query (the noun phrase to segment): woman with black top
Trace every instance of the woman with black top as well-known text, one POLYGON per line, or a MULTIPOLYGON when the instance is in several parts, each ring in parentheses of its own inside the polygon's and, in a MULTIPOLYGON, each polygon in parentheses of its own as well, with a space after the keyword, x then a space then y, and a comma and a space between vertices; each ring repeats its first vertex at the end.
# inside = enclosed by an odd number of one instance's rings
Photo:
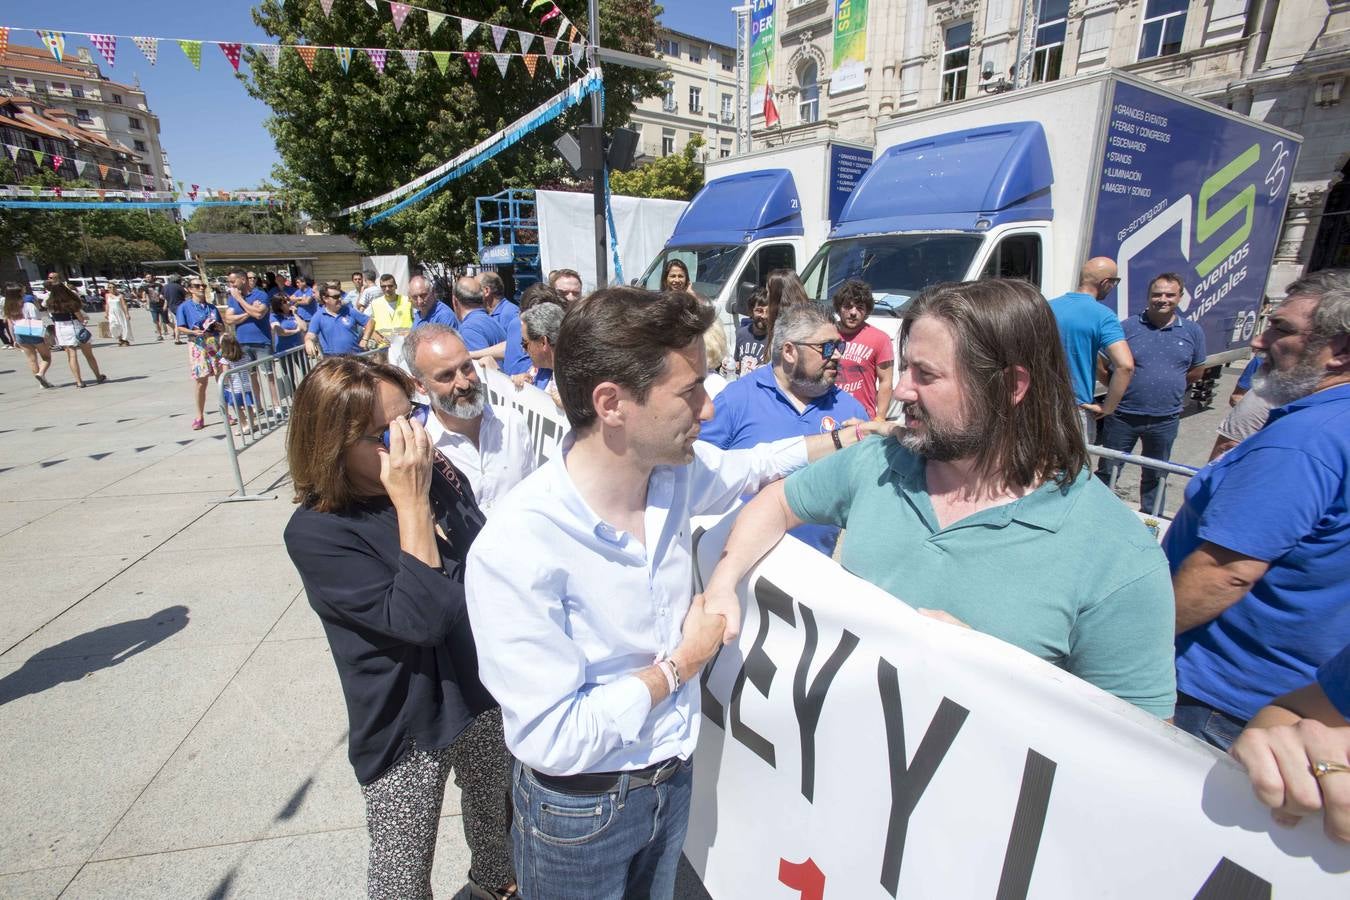
POLYGON ((508 797, 510 772, 499 709, 478 680, 475 649, 464 600, 463 575, 466 554, 483 521, 464 477, 433 450, 421 422, 411 418, 413 382, 399 368, 361 358, 335 357, 322 361, 301 383, 294 397, 287 448, 298 507, 285 531, 285 543, 328 638, 349 712, 349 757, 365 797, 369 835, 368 894, 370 898, 430 898, 432 864, 446 780, 451 768, 462 791, 463 826, 471 854, 470 893, 481 899, 516 897, 510 865, 508 797))
POLYGON ((107 376, 101 372, 92 349, 92 335, 80 341, 81 334, 87 334, 87 318, 84 314, 80 297, 63 282, 49 282, 46 308, 52 320, 55 333, 56 345, 65 349, 69 367, 79 388, 85 387, 76 350, 82 352, 93 371, 96 381, 101 384, 107 380, 107 376))

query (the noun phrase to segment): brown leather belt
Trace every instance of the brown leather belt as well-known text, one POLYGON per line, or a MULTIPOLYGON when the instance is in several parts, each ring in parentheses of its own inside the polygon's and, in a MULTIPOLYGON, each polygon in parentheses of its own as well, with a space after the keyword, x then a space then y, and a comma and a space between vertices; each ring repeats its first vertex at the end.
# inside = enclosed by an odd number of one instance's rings
POLYGON ((532 778, 543 786, 556 791, 572 794, 585 795, 605 793, 617 789, 621 777, 628 775, 630 789, 649 785, 656 786, 667 780, 677 772, 682 761, 677 756, 641 769, 617 772, 584 773, 565 776, 549 775, 530 769, 532 778))

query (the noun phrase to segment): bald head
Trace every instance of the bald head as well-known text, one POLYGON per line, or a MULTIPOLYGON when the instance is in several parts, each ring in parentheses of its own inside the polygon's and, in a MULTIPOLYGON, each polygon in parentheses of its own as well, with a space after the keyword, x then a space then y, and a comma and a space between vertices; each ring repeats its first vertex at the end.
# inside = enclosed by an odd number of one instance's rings
POLYGON ((415 275, 408 281, 408 295, 413 305, 425 316, 430 314, 437 302, 431 284, 423 275, 415 275))
POLYGON ((1119 281, 1117 274, 1117 266, 1114 260, 1107 257, 1095 257, 1088 260, 1081 269, 1078 291, 1096 296, 1098 300, 1104 300, 1119 281))

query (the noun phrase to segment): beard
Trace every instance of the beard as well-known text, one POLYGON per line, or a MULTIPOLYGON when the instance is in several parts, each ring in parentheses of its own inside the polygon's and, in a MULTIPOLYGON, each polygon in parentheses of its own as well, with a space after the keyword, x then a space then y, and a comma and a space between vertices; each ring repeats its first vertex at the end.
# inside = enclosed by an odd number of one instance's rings
POLYGON ((1269 360, 1262 364, 1252 379, 1252 391, 1276 408, 1285 405, 1313 393, 1325 375, 1324 369, 1313 360, 1313 354, 1306 354, 1289 370, 1283 372, 1268 370, 1269 360))
POLYGON ((791 392, 797 396, 803 398, 815 399, 825 394, 833 385, 838 372, 837 367, 827 365, 814 377, 807 374, 805 366, 799 360, 788 375, 788 380, 791 392))
POLYGON ((946 462, 974 457, 988 438, 984 430, 974 426, 959 427, 936 423, 927 413, 907 403, 904 407, 907 425, 899 432, 898 442, 909 451, 933 461, 946 462), (916 421, 924 426, 923 432, 912 430, 907 423, 916 421))
POLYGON ((468 393, 453 392, 439 397, 435 396, 431 398, 438 408, 454 418, 463 419, 473 419, 482 414, 485 404, 485 392, 482 385, 478 384, 468 393))

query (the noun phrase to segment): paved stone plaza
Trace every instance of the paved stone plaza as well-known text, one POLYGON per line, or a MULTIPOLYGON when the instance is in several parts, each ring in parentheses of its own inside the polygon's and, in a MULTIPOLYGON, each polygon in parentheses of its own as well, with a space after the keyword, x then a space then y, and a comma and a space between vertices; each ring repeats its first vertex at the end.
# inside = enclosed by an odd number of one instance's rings
MULTIPOLYGON (((47 376, 58 388, 44 391, 34 382, 20 353, 0 350, 0 575, 5 611, 0 620, 0 755, 7 775, 0 784, 0 897, 15 898, 363 897, 366 841, 363 804, 345 752, 345 709, 327 645, 280 540, 291 506, 281 434, 268 437, 240 456, 249 493, 272 493, 274 500, 218 504, 235 490, 218 413, 209 410, 206 430, 194 432, 185 348, 144 341, 126 349, 99 340, 96 351, 109 383, 77 391, 61 353, 47 376)), ((464 882, 467 860, 453 783, 447 795, 434 881, 438 896, 452 896, 464 882)), ((1174 458, 1193 465, 1205 461, 1237 370, 1227 370, 1215 408, 1186 419, 1174 458)), ((144 311, 133 310, 136 331, 150 333, 144 311)), ((702 893, 687 883, 682 895, 702 893)))

